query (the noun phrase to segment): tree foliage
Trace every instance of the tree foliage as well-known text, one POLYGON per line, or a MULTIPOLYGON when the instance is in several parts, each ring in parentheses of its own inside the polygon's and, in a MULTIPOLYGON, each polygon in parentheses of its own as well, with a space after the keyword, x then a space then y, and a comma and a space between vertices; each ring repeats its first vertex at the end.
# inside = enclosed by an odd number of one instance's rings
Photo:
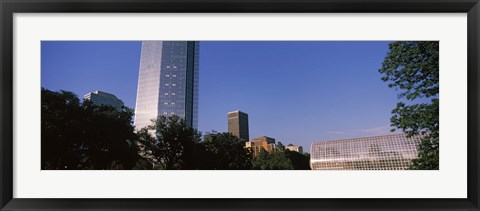
POLYGON ((212 135, 211 138, 205 140, 204 145, 206 152, 205 168, 208 169, 236 170, 244 170, 251 169, 251 160, 252 154, 250 150, 245 147, 245 141, 242 140, 235 136, 230 133, 217 133, 219 134, 212 135))
POLYGON ((408 137, 419 134, 423 136, 419 148, 419 157, 413 161, 411 169, 439 169, 439 101, 438 97, 439 91, 439 42, 435 41, 399 41, 389 44, 389 50, 379 71, 383 75, 382 80, 389 83, 388 85, 402 91, 399 96, 400 99, 405 99, 411 103, 399 102, 396 108, 392 110, 391 126, 401 129, 408 137), (422 98, 430 100, 430 103, 416 103, 415 100, 422 98))
POLYGON ((404 97, 408 100, 413 100, 419 97, 434 97, 438 95, 439 91, 439 41, 399 41, 390 43, 389 48, 390 49, 385 58, 379 72, 383 74, 382 80, 388 82, 389 87, 393 87, 403 90, 399 97, 404 97))
POLYGON ((288 149, 287 148, 284 152, 287 158, 291 161, 294 170, 308 170, 312 169, 310 167, 309 161, 310 163, 310 156, 308 153, 304 154, 302 154, 296 151, 291 151, 288 149))
POLYGON ((42 169, 130 169, 134 167, 138 158, 137 148, 134 143, 136 138, 131 124, 133 113, 130 109, 124 108, 117 110, 110 106, 100 106, 94 105, 88 101, 81 103, 74 93, 66 91, 55 92, 42 88, 41 95, 41 155, 42 159, 41 164, 42 169))
POLYGON ((178 116, 175 115, 171 116, 160 116, 156 122, 150 127, 141 129, 138 133, 139 135, 139 143, 142 149, 143 157, 150 159, 151 162, 159 166, 160 169, 168 170, 179 169, 184 169, 188 166, 191 166, 194 159, 194 153, 195 145, 199 143, 201 135, 196 129, 187 127, 186 122, 178 116), (154 136, 150 135, 153 130, 154 132, 154 136))
POLYGON ((287 157, 283 150, 281 150, 277 148, 277 149, 272 152, 268 152, 262 149, 260 152, 257 156, 253 158, 252 163, 252 169, 259 170, 292 170, 295 168, 294 167, 291 160, 287 157))

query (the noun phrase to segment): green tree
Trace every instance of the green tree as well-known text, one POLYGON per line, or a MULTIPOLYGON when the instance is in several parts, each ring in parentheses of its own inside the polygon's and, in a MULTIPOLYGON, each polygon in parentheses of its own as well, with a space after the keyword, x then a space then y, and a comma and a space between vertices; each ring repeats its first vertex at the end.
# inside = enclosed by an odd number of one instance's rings
POLYGON ((419 151, 418 158, 412 162, 411 169, 439 169, 439 101, 438 97, 439 91, 439 41, 399 41, 390 43, 388 52, 379 71, 383 75, 382 80, 389 83, 388 86, 393 87, 402 91, 399 96, 400 99, 406 99, 410 103, 399 102, 396 108, 392 110, 391 126, 401 129, 408 137, 420 134, 423 137, 419 146, 419 151), (417 100, 423 98, 429 100, 429 103, 419 103, 417 100))
POLYGON ((207 169, 236 170, 244 170, 251 169, 251 159, 252 155, 250 149, 245 148, 245 141, 242 140, 235 136, 230 133, 218 133, 212 135, 207 139, 203 143, 205 147, 206 155, 205 155, 208 159, 204 161, 204 167, 207 169))
POLYGON ((276 146, 277 149, 272 152, 268 152, 262 149, 260 153, 255 157, 253 158, 252 163, 252 169, 259 170, 291 170, 295 169, 291 161, 286 155, 283 150, 282 150, 277 147, 276 146))
POLYGON ((79 125, 79 121, 74 119, 79 119, 78 114, 80 111, 80 102, 74 93, 65 91, 55 92, 42 88, 41 93, 41 164, 42 169, 75 169, 79 164, 81 159, 80 155, 80 145, 82 140, 77 140, 78 131, 76 131, 79 125))
POLYGON ((132 121, 133 113, 131 109, 125 108, 118 110, 110 106, 98 106, 93 104, 88 101, 81 103, 74 93, 66 91, 55 92, 42 88, 41 95, 41 147, 42 169, 132 169, 139 158, 135 141, 136 137, 133 131, 132 121))
POLYGON ((138 140, 141 150, 142 156, 149 159, 152 163, 156 165, 161 169, 167 170, 178 169, 191 169, 195 158, 195 147, 199 144, 201 135, 196 129, 187 127, 186 122, 178 116, 174 115, 172 116, 160 116, 156 122, 150 127, 141 129, 138 133, 140 137, 138 140), (150 135, 151 131, 156 131, 153 137, 150 135))
POLYGON ((282 142, 280 142, 280 141, 276 143, 276 149, 281 150, 281 151, 285 150, 285 147, 282 142))
POLYGON ((310 170, 310 156, 308 153, 304 154, 300 153, 296 151, 291 151, 288 149, 287 148, 284 152, 287 158, 291 161, 294 170, 310 170))

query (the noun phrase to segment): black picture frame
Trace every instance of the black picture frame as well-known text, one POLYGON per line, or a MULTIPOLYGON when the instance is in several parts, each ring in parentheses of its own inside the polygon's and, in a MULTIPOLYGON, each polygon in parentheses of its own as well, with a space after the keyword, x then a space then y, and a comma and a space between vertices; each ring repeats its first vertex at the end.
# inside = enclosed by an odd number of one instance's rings
POLYGON ((1 33, 0 46, 2 52, 0 58, 1 70, 0 95, 1 99, 0 128, 1 139, 0 144, 0 204, 1 210, 64 210, 68 209, 85 210, 117 210, 121 209, 142 210, 287 210, 424 210, 479 210, 479 146, 478 142, 479 134, 479 92, 480 88, 479 65, 479 20, 480 6, 478 0, 338 0, 257 0, 253 1, 243 0, 95 0, 86 1, 76 0, 71 1, 63 0, 0 0, 1 18, 0 29, 1 33), (12 154, 13 138, 13 70, 13 13, 127 13, 200 13, 204 12, 217 13, 257 13, 261 12, 272 13, 328 13, 467 13, 468 23, 468 187, 468 197, 464 199, 279 199, 23 199, 13 198, 13 158, 12 154))

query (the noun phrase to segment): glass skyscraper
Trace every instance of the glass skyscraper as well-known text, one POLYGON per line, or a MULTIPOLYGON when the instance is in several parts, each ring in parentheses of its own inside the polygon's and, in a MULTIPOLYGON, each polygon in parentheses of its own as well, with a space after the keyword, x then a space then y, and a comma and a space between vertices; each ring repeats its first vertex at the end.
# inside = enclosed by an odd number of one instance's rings
POLYGON ((199 78, 199 43, 194 41, 143 41, 142 46, 140 63, 134 125, 137 130, 152 124, 152 120, 156 120, 160 116, 165 116, 176 115, 184 119, 189 127, 197 128, 198 120, 198 94, 199 88, 198 84, 199 78))

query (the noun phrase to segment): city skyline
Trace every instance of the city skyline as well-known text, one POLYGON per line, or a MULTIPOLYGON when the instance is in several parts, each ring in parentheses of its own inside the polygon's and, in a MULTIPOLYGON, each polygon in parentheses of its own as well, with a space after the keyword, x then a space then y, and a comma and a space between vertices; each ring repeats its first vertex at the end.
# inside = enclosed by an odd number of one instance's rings
MULTIPOLYGON (((290 143, 302 146, 309 152, 311 143, 319 140, 389 134, 390 113, 398 100, 396 91, 389 88, 381 79, 378 69, 388 49, 388 42, 318 42, 294 41, 287 42, 201 41, 200 63, 199 130, 203 132, 216 131, 228 131, 225 113, 234 110, 241 110, 249 114, 250 137, 271 136, 286 145, 290 143)), ((72 91, 81 97, 83 90, 101 90, 114 94, 125 102, 126 106, 133 108, 137 87, 141 42, 101 42, 42 42, 42 86, 48 89, 72 91), (81 84, 74 80, 84 81, 92 75, 103 76, 96 80, 81 84)))

